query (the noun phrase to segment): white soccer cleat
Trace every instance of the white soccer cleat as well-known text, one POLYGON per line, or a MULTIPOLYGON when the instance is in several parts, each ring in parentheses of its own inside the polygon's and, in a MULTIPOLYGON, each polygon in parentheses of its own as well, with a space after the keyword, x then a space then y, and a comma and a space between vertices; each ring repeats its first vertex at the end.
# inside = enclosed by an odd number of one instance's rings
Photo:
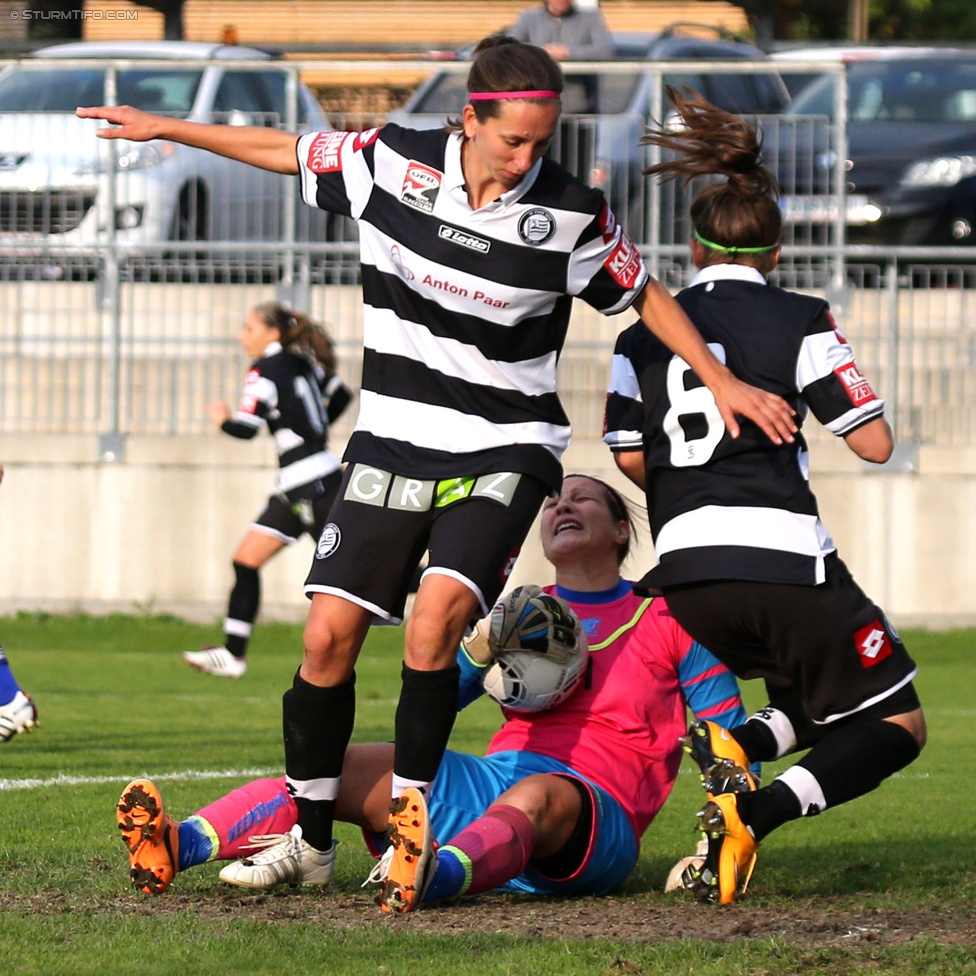
POLYGON ((224 867, 218 876, 223 883, 254 890, 267 890, 284 883, 295 885, 325 885, 330 882, 334 869, 336 843, 325 853, 315 849, 302 839, 301 827, 297 823, 288 834, 263 835, 249 838, 253 846, 266 848, 258 853, 233 862, 224 867))
POLYGON ((693 867, 700 870, 704 864, 708 849, 708 841, 705 836, 697 844, 696 855, 682 858, 672 867, 665 884, 665 892, 685 890, 683 876, 688 867, 693 867))
POLYGON ((183 659, 191 667, 199 671, 222 677, 239 678, 243 676, 247 669, 247 659, 235 657, 224 646, 204 647, 199 651, 189 651, 183 653, 183 659))
POLYGON ((22 732, 29 732, 38 722, 38 714, 36 705, 31 698, 19 689, 10 702, 0 707, 0 743, 9 741, 22 732))

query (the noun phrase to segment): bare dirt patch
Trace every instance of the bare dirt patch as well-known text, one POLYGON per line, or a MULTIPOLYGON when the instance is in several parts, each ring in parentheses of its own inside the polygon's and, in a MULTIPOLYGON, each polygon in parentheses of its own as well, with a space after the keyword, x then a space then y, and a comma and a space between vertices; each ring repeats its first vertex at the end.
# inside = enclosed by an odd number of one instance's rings
POLYGON ((0 909, 50 915, 80 911, 112 914, 165 916, 190 912, 204 919, 225 920, 235 916, 281 924, 313 924, 345 931, 386 925, 405 932, 445 935, 476 932, 568 940, 604 939, 637 942, 695 939, 724 943, 741 938, 778 939, 798 946, 848 948, 870 944, 879 948, 891 948, 918 940, 976 949, 976 932, 971 905, 961 901, 936 908, 866 908, 850 896, 797 900, 784 907, 751 906, 748 901, 721 907, 674 901, 655 894, 600 898, 556 899, 491 894, 426 907, 411 915, 391 917, 381 914, 367 893, 324 892, 253 895, 222 892, 183 894, 173 890, 160 897, 124 896, 95 901, 52 891, 30 896, 0 895, 0 909))

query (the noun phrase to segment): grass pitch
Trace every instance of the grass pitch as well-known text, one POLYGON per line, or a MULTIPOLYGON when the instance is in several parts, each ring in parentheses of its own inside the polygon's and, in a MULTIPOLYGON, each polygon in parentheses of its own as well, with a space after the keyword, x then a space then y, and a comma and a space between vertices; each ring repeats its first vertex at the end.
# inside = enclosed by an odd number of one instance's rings
MULTIPOLYGON (((976 630, 905 635, 921 670, 917 683, 929 721, 930 744, 917 762, 870 795, 812 820, 787 825, 766 841, 749 897, 723 910, 660 892, 668 867, 693 845, 694 812, 701 800, 697 778, 686 760, 672 797, 646 835, 638 870, 620 893, 607 899, 536 900, 491 894, 395 919, 382 918, 359 886, 372 864, 353 829, 343 828, 336 882, 324 891, 247 896, 218 884, 216 864, 178 876, 169 893, 151 900, 128 885, 128 862, 114 825, 114 804, 127 780, 145 773, 160 783, 170 813, 182 817, 256 775, 277 775, 282 767, 280 699, 300 659, 301 627, 267 624, 257 628, 246 678, 234 682, 192 672, 179 654, 218 636, 218 627, 200 627, 167 617, 58 617, 24 614, 0 621, 0 637, 21 682, 38 702, 42 727, 0 747, 0 962, 3 974, 172 973, 392 973, 408 968, 426 974, 588 973, 615 974, 848 974, 861 967, 871 973, 976 973, 976 816, 971 787, 976 760, 976 630)), ((400 659, 399 632, 374 629, 358 668, 357 742, 391 738, 400 659)), ((494 706, 480 701, 460 715, 451 746, 478 752, 499 722, 494 706)), ((761 704, 759 687, 746 687, 749 707, 761 704)))

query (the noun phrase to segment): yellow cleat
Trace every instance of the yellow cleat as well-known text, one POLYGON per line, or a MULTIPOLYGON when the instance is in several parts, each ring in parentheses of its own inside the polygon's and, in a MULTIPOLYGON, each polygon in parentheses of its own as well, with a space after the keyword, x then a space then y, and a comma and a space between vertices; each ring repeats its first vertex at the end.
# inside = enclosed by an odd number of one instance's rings
POLYGON ((702 866, 689 865, 683 876, 683 883, 699 900, 727 904, 735 901, 738 896, 745 893, 755 868, 759 845, 747 825, 739 818, 735 793, 714 795, 698 814, 700 827, 705 833, 708 843, 708 851, 702 866))
POLYGON ((392 802, 387 836, 391 846, 382 860, 378 870, 369 880, 378 881, 383 885, 375 900, 383 911, 389 913, 407 913, 418 908, 437 868, 436 844, 430 832, 429 816, 423 793, 415 788, 408 788, 401 796, 392 802))
POLYGON ((711 796, 726 793, 755 791, 759 786, 749 768, 749 759, 738 743, 725 728, 707 720, 697 720, 691 723, 688 733, 681 741, 685 750, 699 767, 704 790, 711 796))

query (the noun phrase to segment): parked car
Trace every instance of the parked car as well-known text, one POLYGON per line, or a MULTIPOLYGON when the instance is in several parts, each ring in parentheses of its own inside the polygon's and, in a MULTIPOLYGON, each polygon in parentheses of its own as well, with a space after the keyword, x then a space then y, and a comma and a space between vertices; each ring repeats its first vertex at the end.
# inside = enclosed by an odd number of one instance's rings
MULTIPOLYGON (((616 62, 626 62, 625 67, 605 70, 578 68, 570 62, 564 64, 563 116, 551 154, 579 178, 606 191, 612 205, 635 239, 642 239, 641 223, 644 216, 646 149, 638 144, 647 118, 660 110, 652 104, 654 74, 648 65, 664 61, 766 61, 766 55, 758 49, 718 32, 709 37, 684 32, 689 25, 676 25, 658 34, 614 34, 616 62)), ((669 72, 664 75, 664 83, 695 89, 716 104, 735 113, 762 114, 779 112, 789 103, 788 93, 778 73, 759 70, 747 73, 669 72)), ((442 127, 448 117, 458 117, 466 101, 466 74, 441 70, 421 84, 401 110, 391 113, 388 119, 417 128, 442 127)))
POLYGON ((976 50, 938 49, 883 49, 840 51, 837 56, 844 64, 848 90, 847 159, 839 160, 830 135, 835 119, 835 80, 829 73, 811 82, 786 109, 776 132, 767 131, 766 154, 780 178, 783 214, 797 237, 820 243, 838 210, 834 186, 837 165, 845 168, 847 238, 850 243, 893 245, 954 245, 976 242, 976 50))
MULTIPOLYGON (((104 60, 124 60, 117 72, 117 103, 193 121, 239 125, 284 126, 286 118, 286 76, 267 54, 250 48, 186 42, 81 42, 44 48, 0 73, 0 242, 7 244, 65 244, 94 245, 105 242, 112 226, 119 243, 134 244, 211 239, 234 241, 274 240, 281 237, 286 178, 163 139, 145 143, 98 140, 94 133, 104 122, 76 118, 74 108, 108 103, 104 60), (241 60, 269 62, 266 71, 235 67, 241 60), (116 174, 116 198, 110 201, 109 172, 116 174), (165 64, 139 65, 148 59, 165 64)), ((298 86, 297 130, 331 129, 314 95, 304 86, 298 86)), ((312 210, 300 208, 300 228, 316 237, 312 210)))

